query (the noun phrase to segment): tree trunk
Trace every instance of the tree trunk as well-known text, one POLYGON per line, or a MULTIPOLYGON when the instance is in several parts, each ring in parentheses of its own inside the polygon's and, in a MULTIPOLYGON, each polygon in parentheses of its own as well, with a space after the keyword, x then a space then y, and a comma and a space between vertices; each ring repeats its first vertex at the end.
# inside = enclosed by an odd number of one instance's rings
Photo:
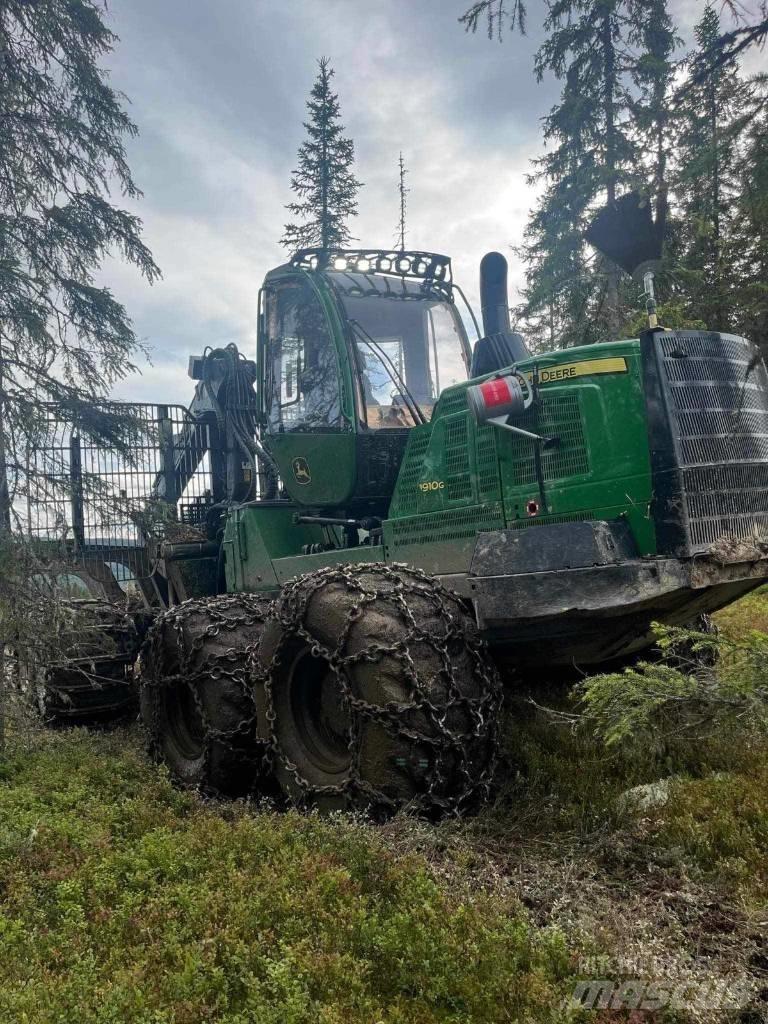
POLYGON ((711 284, 713 292, 713 302, 712 306, 715 322, 708 327, 718 330, 726 330, 723 302, 721 257, 721 194, 719 138, 719 109, 717 93, 717 77, 713 74, 709 79, 707 89, 707 103, 710 126, 710 141, 712 153, 712 191, 711 195, 712 213, 712 243, 710 249, 710 256, 712 263, 712 275, 711 284))
MULTIPOLYGON (((616 79, 615 52, 612 35, 612 20, 610 10, 603 17, 602 34, 606 144, 605 158, 607 203, 612 205, 616 199, 617 170, 616 165, 616 148, 615 99, 616 79)), ((607 261, 606 322, 610 336, 608 340, 614 340, 618 335, 620 326, 619 305, 619 268, 611 261, 607 261)))
MULTIPOLYGON (((10 531, 10 498, 7 474, 5 443, 5 426, 4 405, 5 401, 2 358, 0 351, 0 537, 10 531)), ((0 626, 0 754, 5 750, 6 688, 6 680, 5 637, 1 623, 0 626)))

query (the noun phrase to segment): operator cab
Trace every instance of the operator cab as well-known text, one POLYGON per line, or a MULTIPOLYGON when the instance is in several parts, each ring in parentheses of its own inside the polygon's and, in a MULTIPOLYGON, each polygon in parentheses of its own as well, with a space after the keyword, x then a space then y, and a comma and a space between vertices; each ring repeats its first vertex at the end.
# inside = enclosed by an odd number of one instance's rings
POLYGON ((379 508, 390 496, 411 428, 428 421, 443 388, 467 379, 471 354, 466 332, 456 308, 448 258, 431 254, 339 250, 327 254, 307 249, 267 276, 264 286, 259 351, 263 419, 267 443, 274 456, 289 496, 302 504, 379 508), (322 452, 323 463, 331 457, 335 472, 313 478, 312 463, 322 452))

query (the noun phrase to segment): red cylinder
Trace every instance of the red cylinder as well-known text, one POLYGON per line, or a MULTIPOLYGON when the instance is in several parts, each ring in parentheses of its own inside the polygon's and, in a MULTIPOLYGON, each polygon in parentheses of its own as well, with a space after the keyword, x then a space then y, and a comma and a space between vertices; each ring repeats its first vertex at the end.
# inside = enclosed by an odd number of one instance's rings
POLYGON ((508 375, 487 380, 479 384, 470 386, 467 390, 467 402, 477 421, 481 423, 495 417, 520 415, 526 410, 526 398, 520 381, 517 376, 508 375))

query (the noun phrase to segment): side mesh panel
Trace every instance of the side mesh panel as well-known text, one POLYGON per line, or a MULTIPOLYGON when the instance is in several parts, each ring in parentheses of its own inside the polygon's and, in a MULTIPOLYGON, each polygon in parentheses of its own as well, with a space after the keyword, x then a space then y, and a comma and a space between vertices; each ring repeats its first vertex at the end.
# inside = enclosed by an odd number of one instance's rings
POLYGON ((753 345, 737 336, 700 332, 655 334, 656 355, 681 477, 684 521, 690 553, 704 552, 720 538, 768 538, 768 374, 753 345))
POLYGON ((57 406, 48 407, 43 418, 29 438, 24 469, 16 475, 13 509, 16 528, 43 547, 87 562, 94 559, 108 563, 119 582, 150 576, 155 542, 164 537, 181 540, 200 539, 216 489, 212 466, 219 451, 214 447, 211 426, 192 420, 183 406, 111 403, 98 409, 113 424, 115 444, 94 443, 83 428, 57 406))

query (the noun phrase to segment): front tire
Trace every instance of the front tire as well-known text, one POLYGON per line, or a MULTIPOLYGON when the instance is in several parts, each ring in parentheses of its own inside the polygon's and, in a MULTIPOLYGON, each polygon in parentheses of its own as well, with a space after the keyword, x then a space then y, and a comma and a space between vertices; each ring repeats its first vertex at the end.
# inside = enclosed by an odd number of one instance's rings
POLYGON ((190 600, 164 613, 153 625, 140 656, 140 700, 142 720, 149 734, 152 753, 166 764, 174 778, 181 784, 228 796, 243 796, 251 791, 261 776, 265 751, 256 734, 256 710, 248 668, 249 651, 259 643, 269 601, 247 593, 213 598, 190 600))
POLYGON ((257 730, 272 752, 276 778, 288 799, 301 805, 366 810, 381 818, 406 806, 433 817, 464 812, 488 794, 496 751, 496 724, 502 695, 497 675, 476 633, 474 623, 457 598, 426 573, 404 567, 373 564, 328 568, 300 577, 285 586, 264 629, 256 671, 257 730))

